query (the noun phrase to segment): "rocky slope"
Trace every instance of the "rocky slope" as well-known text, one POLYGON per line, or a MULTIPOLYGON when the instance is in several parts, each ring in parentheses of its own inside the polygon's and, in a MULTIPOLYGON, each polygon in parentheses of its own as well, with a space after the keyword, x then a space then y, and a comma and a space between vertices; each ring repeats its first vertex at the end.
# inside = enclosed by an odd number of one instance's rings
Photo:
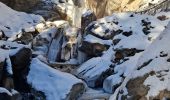
POLYGON ((143 11, 143 10, 151 8, 162 2, 166 1, 168 3, 165 3, 164 7, 166 7, 166 5, 169 5, 168 0, 101 0, 103 1, 99 0, 86 0, 85 4, 87 8, 90 8, 95 14, 98 18, 102 18, 103 16, 110 15, 114 12, 128 12, 126 11, 130 12, 132 11, 134 12, 139 11, 143 11))
MULTIPOLYGON (((156 99, 165 100, 170 98, 169 89, 169 49, 168 45, 170 25, 170 12, 160 11, 153 15, 144 14, 131 12, 115 13, 109 16, 96 20, 96 16, 99 18, 106 15, 107 12, 112 13, 109 7, 111 8, 113 0, 107 1, 107 3, 103 3, 98 1, 86 1, 89 6, 92 4, 92 11, 84 8, 88 6, 83 3, 85 1, 67 0, 47 0, 31 2, 27 1, 14 0, 15 5, 11 5, 9 0, 0 0, 2 1, 13 8, 13 9, 0 2, 0 83, 0 99, 5 100, 77 100, 129 100, 152 100, 156 99), (28 8, 21 9, 27 3, 33 7, 29 12, 28 8), (61 16, 59 18, 51 16, 51 12, 58 12, 54 14, 61 16), (29 14, 12 10, 15 9, 28 12, 33 14, 29 14), (99 9, 98 6, 105 6, 107 9, 99 9), (100 15, 97 15, 100 12, 105 12, 100 15), (49 10, 49 14, 44 12, 49 10), (43 17, 40 16, 35 14, 43 15, 43 17)), ((141 1, 128 1, 129 5, 137 4, 141 1)), ((119 5, 127 4, 127 0, 123 0, 119 5)), ((153 2, 157 3, 157 1, 145 1, 146 5, 153 2)), ((120 6, 118 10, 122 9, 120 6)))

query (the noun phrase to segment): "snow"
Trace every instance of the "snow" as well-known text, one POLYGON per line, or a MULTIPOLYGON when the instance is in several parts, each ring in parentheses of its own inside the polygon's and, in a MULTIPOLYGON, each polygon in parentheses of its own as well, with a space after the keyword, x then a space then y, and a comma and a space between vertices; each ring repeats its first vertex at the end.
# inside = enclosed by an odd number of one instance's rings
POLYGON ((106 78, 103 84, 103 87, 106 92, 112 93, 113 91, 113 86, 119 85, 122 81, 123 80, 122 76, 121 78, 119 74, 114 74, 116 75, 112 75, 106 78))
POLYGON ((119 73, 119 75, 123 74, 125 76, 129 76, 127 75, 131 74, 132 71, 136 69, 137 64, 138 60, 142 53, 143 52, 135 54, 133 57, 127 57, 125 58, 130 59, 128 60, 123 63, 119 65, 116 65, 115 69, 113 70, 117 73, 119 73))
POLYGON ((93 14, 93 11, 88 9, 84 9, 86 10, 83 10, 82 15, 82 17, 85 17, 91 14, 93 14))
POLYGON ((58 70, 51 68, 37 59, 38 58, 34 58, 31 63, 30 68, 29 75, 28 73, 27 79, 28 83, 34 88, 39 91, 41 91, 45 93, 47 100, 53 100, 55 97, 55 100, 60 100, 65 99, 67 95, 70 91, 73 85, 77 84, 78 83, 82 83, 82 81, 74 76, 70 74, 58 71, 58 70))
POLYGON ((169 90, 170 88, 168 84, 169 84, 170 80, 169 81, 170 77, 169 72, 170 71, 166 72, 167 71, 165 70, 170 70, 169 65, 170 63, 166 61, 169 57, 170 51, 169 47, 170 43, 168 42, 170 37, 169 33, 170 27, 170 22, 167 27, 159 37, 150 45, 148 49, 146 49, 142 56, 139 58, 138 62, 138 66, 145 62, 149 59, 153 59, 150 64, 149 64, 140 70, 133 73, 133 77, 141 76, 152 71, 155 71, 156 73, 156 75, 148 77, 145 81, 144 84, 149 86, 150 88, 150 89, 147 95, 148 99, 151 96, 155 96, 159 94, 160 91, 165 89, 169 90), (160 52, 162 52, 166 53, 169 55, 166 57, 160 57, 160 52), (161 77, 160 79, 158 76, 157 76, 159 73, 161 77), (161 81, 161 79, 162 77, 163 81, 161 81), (158 84, 153 84, 153 83, 157 83, 158 84))
POLYGON ((84 41, 86 41, 92 43, 97 43, 105 45, 111 45, 112 44, 112 40, 103 40, 94 36, 89 34, 90 35, 88 35, 84 37, 84 41))
POLYGON ((29 14, 27 14, 23 12, 18 12, 14 10, 13 10, 2 3, 0 1, 0 13, 1 11, 0 16, 0 30, 2 30, 6 36, 12 38, 12 40, 14 40, 17 34, 21 33, 23 29, 27 32, 29 31, 30 32, 35 31, 35 25, 41 22, 42 20, 43 22, 43 18, 37 15, 29 14))
POLYGON ((9 95, 10 96, 12 96, 12 94, 6 89, 2 87, 0 87, 0 93, 5 93, 9 95))
POLYGON ((65 27, 68 27, 69 25, 68 21, 63 20, 60 20, 52 22, 56 27, 60 27, 65 25, 65 27))
MULTIPOLYGON (((156 73, 147 77, 143 84, 150 88, 146 97, 149 98, 149 97, 158 95, 160 91, 165 89, 170 90, 170 86, 168 85, 170 81, 169 64, 166 60, 170 58, 169 40, 170 22, 168 26, 167 25, 170 20, 170 12, 163 12, 159 13, 154 16, 137 14, 127 12, 125 13, 114 13, 113 15, 105 17, 96 21, 91 23, 95 25, 90 31, 95 34, 87 34, 82 40, 92 43, 97 43, 105 45, 109 45, 111 47, 106 51, 104 51, 102 57, 95 57, 90 59, 78 67, 76 74, 80 77, 84 79, 88 84, 93 85, 95 80, 100 77, 101 74, 110 68, 111 65, 114 66, 114 74, 106 78, 103 84, 103 88, 106 92, 110 93, 114 92, 113 96, 109 99, 115 100, 117 95, 120 90, 124 90, 126 95, 127 91, 126 88, 126 84, 130 79, 142 76, 153 71, 156 73), (132 49, 145 50, 132 56, 126 57, 123 59, 129 59, 126 61, 121 61, 122 63, 118 64, 113 62, 115 57, 114 55, 117 50, 132 49), (151 23, 148 25, 150 33, 148 34, 144 33, 143 30, 145 26, 143 25, 142 20, 151 23), (113 39, 107 39, 103 40, 102 37, 113 34, 118 30, 122 30, 122 32, 118 34, 116 32, 113 39), (156 17, 164 15, 168 18, 162 21, 156 17), (147 65, 140 69, 137 69, 151 59, 153 60, 147 65), (121 39, 118 43, 113 46, 113 40, 117 39, 121 39), (122 33, 129 32, 132 31, 132 33, 130 36, 126 36, 122 33), (160 57, 161 53, 168 54, 166 57, 160 57), (113 92, 113 87, 119 85, 119 88, 115 87, 113 92), (165 31, 165 25, 167 26, 165 31)), ((49 66, 40 61, 41 60, 45 62, 49 59, 49 60, 54 62, 56 60, 59 50, 63 45, 59 44, 61 37, 62 39, 63 34, 69 37, 77 37, 77 31, 80 26, 80 20, 81 16, 85 16, 93 13, 89 10, 85 9, 74 6, 72 0, 69 0, 68 3, 64 3, 60 4, 58 0, 47 0, 50 2, 56 3, 59 8, 70 17, 73 21, 73 25, 78 28, 71 28, 68 21, 61 20, 52 22, 40 23, 40 22, 44 21, 43 18, 37 15, 29 14, 22 12, 18 12, 11 9, 0 2, 0 35, 4 34, 9 37, 8 41, 0 40, 0 46, 1 48, 4 44, 6 49, 0 48, 0 62, 3 62, 6 58, 7 62, 7 69, 8 73, 13 74, 12 70, 12 66, 9 57, 17 53, 21 48, 30 46, 21 45, 15 42, 10 42, 21 36, 23 30, 26 32, 33 32, 37 29, 40 29, 40 34, 33 40, 36 42, 42 42, 41 45, 35 45, 34 53, 39 55, 38 57, 33 59, 31 63, 30 70, 27 79, 30 85, 37 90, 45 93, 47 100, 51 100, 55 98, 55 100, 61 100, 66 98, 72 88, 72 86, 78 83, 84 83, 79 79, 70 74, 64 73, 49 67, 49 66), (67 29, 65 33, 59 34, 58 38, 54 37, 57 33, 57 27, 67 29), (48 59, 44 58, 48 55, 48 59), (52 41, 50 46, 49 44, 50 41, 52 41)), ((77 64, 78 59, 81 63, 85 61, 85 56, 82 52, 77 59, 70 59, 67 63, 73 63, 77 64)), ((163 1, 161 0, 144 0, 145 4, 146 3, 144 7, 150 3, 156 4, 163 1)), ((11 95, 18 92, 12 90, 12 94, 7 90, 0 87, 0 93, 3 92, 7 93, 11 95)), ((94 93, 96 97, 96 95, 93 91, 87 91, 90 93, 94 93)), ((77 43, 77 40, 81 38, 79 36, 78 39, 75 39, 77 43)))

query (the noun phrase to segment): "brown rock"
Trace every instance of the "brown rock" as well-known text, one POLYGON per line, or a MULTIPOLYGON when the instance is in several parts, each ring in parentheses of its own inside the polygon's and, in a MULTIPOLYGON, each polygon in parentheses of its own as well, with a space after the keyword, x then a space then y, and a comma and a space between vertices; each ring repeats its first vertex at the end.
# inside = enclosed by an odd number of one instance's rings
POLYGON ((84 52, 88 55, 93 57, 94 56, 99 56, 103 54, 101 53, 109 48, 109 46, 97 43, 90 43, 86 41, 83 41, 81 47, 79 49, 83 52, 84 52))
POLYGON ((79 83, 74 85, 73 84, 72 90, 71 88, 70 92, 67 97, 66 100, 75 100, 83 93, 85 88, 84 85, 85 84, 79 83))
POLYGON ((100 18, 107 15, 110 15, 114 12, 131 11, 136 11, 140 6, 143 2, 143 0, 87 0, 86 5, 89 8, 94 12, 97 18, 100 18))
POLYGON ((150 88, 144 85, 143 84, 143 83, 145 80, 149 75, 147 74, 142 77, 140 77, 133 79, 132 79, 128 82, 126 86, 128 91, 128 96, 129 94, 130 98, 129 100, 138 100, 143 99, 147 94, 149 89, 150 88))

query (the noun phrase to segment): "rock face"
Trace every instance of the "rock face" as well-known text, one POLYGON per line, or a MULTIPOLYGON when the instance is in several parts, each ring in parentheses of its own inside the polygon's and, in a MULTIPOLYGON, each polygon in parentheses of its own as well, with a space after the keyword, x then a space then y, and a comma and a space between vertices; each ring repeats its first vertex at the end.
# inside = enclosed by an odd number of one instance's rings
POLYGON ((28 12, 32 10, 32 8, 35 8, 36 7, 38 3, 40 3, 41 0, 23 0, 25 1, 21 0, 0 0, 0 1, 4 3, 10 7, 12 7, 14 9, 19 11, 23 11, 28 12))
MULTIPOLYGON (((94 12, 98 19, 99 18, 100 18, 107 15, 111 15, 114 12, 132 11, 136 11, 139 10, 140 7, 145 5, 148 6, 148 4, 149 0, 148 2, 143 0, 86 0, 86 7, 91 9, 93 12, 94 10, 94 12)), ((152 2, 149 3, 151 4, 154 5, 154 3, 152 4, 152 2)), ((154 0, 152 1, 154 2, 154 0)))

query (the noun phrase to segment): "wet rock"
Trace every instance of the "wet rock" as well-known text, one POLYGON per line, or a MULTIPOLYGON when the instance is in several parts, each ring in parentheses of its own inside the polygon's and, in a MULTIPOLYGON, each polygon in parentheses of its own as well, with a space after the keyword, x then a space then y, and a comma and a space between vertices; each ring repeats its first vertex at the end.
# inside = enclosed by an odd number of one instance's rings
POLYGON ((14 55, 10 57, 11 59, 12 66, 13 70, 14 86, 17 91, 22 92, 29 92, 30 90, 30 88, 28 84, 27 85, 26 77, 28 73, 29 69, 29 67, 32 55, 32 51, 28 48, 23 48, 20 50, 14 55))

